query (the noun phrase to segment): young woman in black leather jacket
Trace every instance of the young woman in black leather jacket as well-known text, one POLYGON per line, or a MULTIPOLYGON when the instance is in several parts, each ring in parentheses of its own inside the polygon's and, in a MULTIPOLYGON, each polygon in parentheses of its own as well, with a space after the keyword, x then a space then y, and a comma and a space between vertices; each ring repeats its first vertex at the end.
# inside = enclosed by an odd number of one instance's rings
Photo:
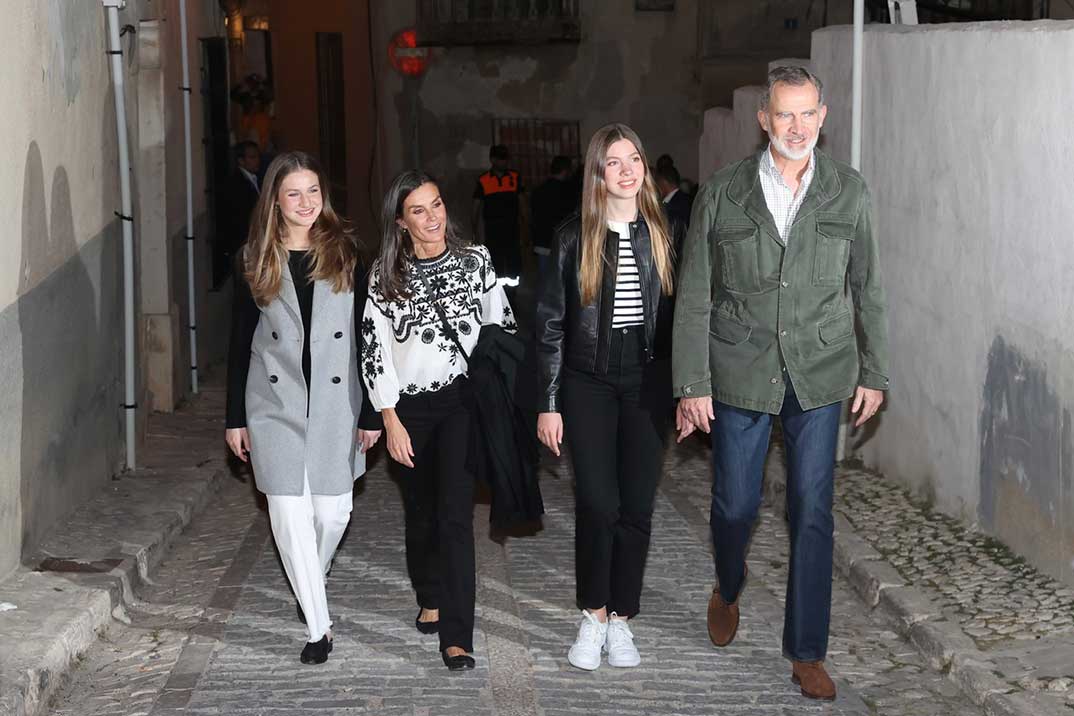
POLYGON ((538 358, 540 379, 538 437, 557 456, 564 434, 570 447, 576 482, 576 597, 583 611, 577 639, 568 654, 569 663, 581 669, 596 669, 606 648, 610 666, 632 667, 641 662, 627 620, 638 614, 643 570, 649 544, 653 503, 673 408, 670 368, 670 343, 675 243, 637 135, 624 124, 609 124, 595 133, 586 152, 582 210, 559 226, 553 243, 550 269, 541 277, 537 311, 538 358))

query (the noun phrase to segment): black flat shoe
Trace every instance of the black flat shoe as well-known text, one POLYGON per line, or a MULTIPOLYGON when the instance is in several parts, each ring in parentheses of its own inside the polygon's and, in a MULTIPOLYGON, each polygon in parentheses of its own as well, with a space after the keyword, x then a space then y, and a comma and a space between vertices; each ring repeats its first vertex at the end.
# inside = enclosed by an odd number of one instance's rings
POLYGON ((304 612, 300 604, 296 602, 297 617, 302 624, 306 624, 307 622, 304 612))
POLYGON ((445 665, 450 671, 456 671, 475 668, 475 661, 473 657, 467 654, 463 654, 454 656, 448 656, 446 650, 442 652, 442 658, 445 665))
POLYGON ((428 635, 438 633, 439 626, 438 621, 426 622, 419 621, 423 610, 419 610, 418 616, 415 619, 415 626, 420 633, 428 635))
POLYGON ((316 642, 307 642, 301 653, 300 658, 301 663, 306 664, 321 664, 326 662, 329 654, 332 650, 332 641, 326 635, 316 642))

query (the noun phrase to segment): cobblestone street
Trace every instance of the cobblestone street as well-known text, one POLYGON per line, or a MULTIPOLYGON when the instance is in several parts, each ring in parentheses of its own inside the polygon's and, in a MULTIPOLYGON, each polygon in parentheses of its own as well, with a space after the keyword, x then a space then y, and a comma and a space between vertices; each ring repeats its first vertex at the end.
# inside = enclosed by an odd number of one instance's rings
POLYGON ((834 705, 806 701, 789 680, 789 663, 779 654, 786 558, 785 526, 769 510, 757 530, 750 558, 751 577, 743 597, 743 625, 732 647, 718 651, 708 642, 703 618, 712 572, 707 533, 708 471, 705 447, 695 443, 669 451, 665 478, 658 499, 641 615, 632 624, 644 660, 640 668, 586 673, 568 667, 565 657, 579 616, 573 605, 573 515, 569 473, 564 462, 546 464, 541 477, 548 512, 540 534, 497 542, 487 536, 487 507, 477 509, 479 580, 475 671, 451 675, 440 663, 435 637, 423 637, 411 625, 417 609, 405 574, 400 493, 386 473, 383 452, 359 487, 353 520, 329 578, 329 597, 335 623, 335 650, 325 666, 302 666, 296 659, 305 635, 273 548, 263 504, 250 483, 227 477, 216 495, 177 541, 121 621, 116 621, 80 661, 67 685, 52 702, 54 716, 205 714, 536 714, 891 714, 895 716, 959 716, 980 713, 949 679, 935 671, 837 576, 829 661, 841 690, 834 705))

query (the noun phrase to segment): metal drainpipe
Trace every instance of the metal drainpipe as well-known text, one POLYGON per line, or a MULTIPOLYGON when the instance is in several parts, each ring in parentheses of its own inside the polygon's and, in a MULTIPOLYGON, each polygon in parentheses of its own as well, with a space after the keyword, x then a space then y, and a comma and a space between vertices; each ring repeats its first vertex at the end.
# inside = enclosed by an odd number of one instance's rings
POLYGON ((855 0, 854 7, 852 74, 852 109, 851 132, 851 166, 860 171, 861 167, 862 127, 863 60, 864 10, 864 0, 855 0))
POLYGON ((118 11, 125 6, 125 0, 102 0, 107 16, 111 70, 114 87, 114 96, 117 130, 121 200, 121 212, 117 213, 122 223, 123 255, 125 380, 124 406, 126 429, 126 463, 128 470, 136 467, 136 429, 134 315, 133 215, 130 180, 130 163, 125 108, 124 74, 119 25, 118 11))
POLYGON ((182 85, 180 89, 183 96, 186 201, 186 228, 189 340, 190 348, 191 388, 194 395, 199 392, 198 378, 197 343, 196 325, 197 321, 195 283, 195 248, 193 206, 192 153, 191 134, 191 118, 190 99, 192 90, 190 83, 186 0, 179 0, 180 16, 180 36, 182 71, 182 85))
MULTIPOLYGON (((853 48, 852 53, 851 165, 860 172, 861 164, 862 130, 863 48, 864 18, 864 0, 854 0, 853 48)), ((847 458, 847 438, 852 418, 849 401, 844 407, 837 440, 836 459, 841 461, 847 458)))

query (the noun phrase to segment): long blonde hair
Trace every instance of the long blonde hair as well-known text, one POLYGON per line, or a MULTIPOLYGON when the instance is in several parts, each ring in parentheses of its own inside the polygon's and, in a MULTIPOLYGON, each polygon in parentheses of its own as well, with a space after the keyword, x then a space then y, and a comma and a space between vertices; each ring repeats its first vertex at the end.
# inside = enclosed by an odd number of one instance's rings
POLYGON ((608 150, 615 142, 625 139, 634 145, 646 169, 643 184, 637 196, 639 213, 648 226, 654 261, 664 294, 669 296, 673 291, 674 258, 669 226, 660 202, 657 190, 648 168, 648 163, 640 138, 632 129, 622 123, 612 123, 598 129, 590 140, 584 162, 584 177, 581 216, 582 222, 579 282, 582 305, 593 303, 599 293, 605 262, 604 249, 608 230, 607 219, 607 204, 608 192, 604 177, 608 150))
POLYGON ((277 202, 280 187, 287 176, 297 171, 308 170, 317 174, 322 202, 321 212, 310 231, 311 279, 329 281, 335 293, 352 291, 359 247, 345 220, 334 211, 330 201, 327 178, 316 160, 307 153, 295 151, 279 154, 268 166, 259 199, 253 211, 249 232, 242 254, 244 276, 258 305, 264 307, 279 295, 284 267, 288 259, 284 241, 285 227, 277 202))

